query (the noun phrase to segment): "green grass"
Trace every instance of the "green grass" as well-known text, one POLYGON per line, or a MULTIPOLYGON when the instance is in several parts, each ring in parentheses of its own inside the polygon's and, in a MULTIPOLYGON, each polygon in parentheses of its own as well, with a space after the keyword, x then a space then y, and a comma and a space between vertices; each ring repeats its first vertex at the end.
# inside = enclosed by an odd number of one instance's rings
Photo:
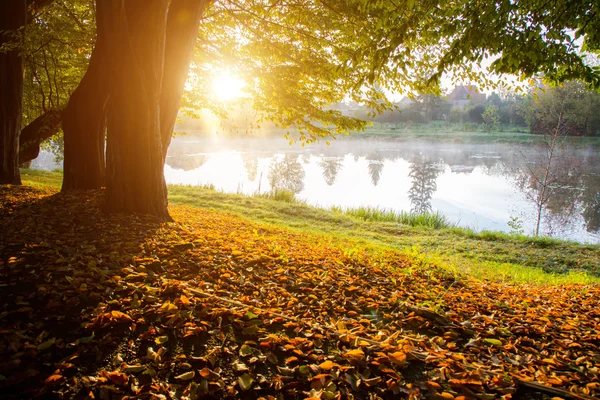
POLYGON ((40 189, 45 189, 49 188, 56 189, 60 189, 62 185, 63 174, 61 170, 53 171, 45 171, 30 169, 20 169, 22 184, 40 189))
MULTIPOLYGON (((349 138, 364 138, 375 139, 380 138, 400 140, 422 140, 464 143, 483 143, 529 144, 540 141, 542 136, 529 133, 521 127, 509 126, 500 131, 486 132, 474 124, 457 124, 431 123, 427 124, 399 125, 395 128, 392 123, 385 126, 377 124, 368 128, 363 132, 352 133, 349 138)), ((572 137, 567 141, 574 146, 590 147, 600 147, 600 137, 572 137)))
POLYGON ((388 210, 370 207, 365 207, 346 209, 334 206, 330 209, 335 213, 348 215, 361 220, 366 221, 393 222, 414 227, 427 227, 435 229, 450 228, 456 225, 452 223, 440 212, 424 214, 414 214, 409 212, 388 210))
MULTIPOLYGON (((443 216, 413 216, 365 208, 343 212, 339 208, 330 210, 313 207, 295 199, 288 193, 276 193, 268 195, 249 196, 219 192, 212 187, 169 185, 169 203, 229 212, 257 222, 316 235, 326 240, 335 240, 348 249, 361 247, 379 251, 395 249, 417 262, 441 267, 453 273, 464 274, 477 278, 513 283, 545 284, 584 283, 600 283, 600 246, 582 244, 544 237, 532 237, 487 231, 479 232, 445 223, 443 216)), ((62 176, 61 172, 49 172, 22 170, 22 177, 24 184, 40 187, 60 188, 62 176)))

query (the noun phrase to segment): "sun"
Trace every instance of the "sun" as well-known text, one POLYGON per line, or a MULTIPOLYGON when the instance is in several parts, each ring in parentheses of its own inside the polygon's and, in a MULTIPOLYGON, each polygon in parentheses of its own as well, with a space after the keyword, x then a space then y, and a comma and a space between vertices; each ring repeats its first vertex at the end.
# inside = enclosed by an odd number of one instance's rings
POLYGON ((243 88, 246 84, 235 75, 227 71, 223 71, 215 76, 212 81, 212 90, 217 99, 221 101, 226 102, 238 99, 243 96, 243 88))

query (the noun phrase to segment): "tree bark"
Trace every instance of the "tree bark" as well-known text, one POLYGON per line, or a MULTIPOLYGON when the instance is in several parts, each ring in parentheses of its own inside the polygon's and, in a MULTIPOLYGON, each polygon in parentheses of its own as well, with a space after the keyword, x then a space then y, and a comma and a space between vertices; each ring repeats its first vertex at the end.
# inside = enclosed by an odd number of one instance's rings
POLYGON ((194 49, 198 34, 198 30, 201 17, 210 0, 172 0, 168 13, 164 70, 160 103, 161 121, 161 135, 164 161, 171 140, 174 127, 180 106, 180 102, 186 80, 188 76, 189 65, 194 49))
POLYGON ((87 71, 76 89, 71 96, 63 114, 64 148, 64 172, 62 190, 85 189, 98 189, 105 185, 105 143, 106 121, 105 109, 109 93, 107 73, 109 66, 109 55, 107 49, 107 33, 105 29, 106 19, 113 17, 109 13, 108 2, 98 0, 96 9, 97 27, 97 38, 87 71))
POLYGON ((49 110, 23 128, 20 134, 19 161, 20 164, 24 164, 38 157, 40 149, 41 142, 55 135, 60 130, 61 116, 61 110, 49 110))
POLYGON ((106 6, 110 8, 110 18, 107 22, 108 49, 111 55, 111 64, 109 84, 110 97, 107 104, 107 165, 106 188, 106 211, 113 212, 151 214, 162 220, 171 220, 167 208, 167 190, 163 171, 164 167, 160 120, 160 103, 165 51, 168 0, 105 0, 106 6))
POLYGON ((0 184, 21 184, 18 155, 19 149, 19 137, 21 126, 23 95, 24 63, 20 46, 21 41, 19 29, 25 26, 27 15, 27 6, 25 0, 2 1, 2 11, 0 15, 0 46, 11 43, 11 50, 4 52, 0 52, 0 184), (16 47, 13 45, 17 39, 16 47))

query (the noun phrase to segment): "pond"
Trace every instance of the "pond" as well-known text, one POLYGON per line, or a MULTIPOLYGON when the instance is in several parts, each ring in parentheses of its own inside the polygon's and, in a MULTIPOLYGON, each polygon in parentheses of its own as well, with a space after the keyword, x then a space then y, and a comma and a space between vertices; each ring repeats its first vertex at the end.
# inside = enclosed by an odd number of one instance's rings
POLYGON ((539 183, 546 174, 547 158, 545 150, 541 145, 477 144, 460 144, 441 142, 348 139, 336 140, 329 147, 323 143, 303 147, 297 143, 291 146, 284 139, 260 138, 231 139, 185 136, 174 139, 169 150, 164 176, 169 184, 209 185, 226 192, 250 194, 269 192, 274 189, 290 191, 309 204, 327 208, 334 206, 345 208, 370 207, 397 211, 424 212, 440 212, 457 225, 478 230, 521 231, 526 234, 534 234, 539 202, 544 203, 539 233, 581 242, 600 243, 600 157, 596 149, 573 148, 556 150, 549 170, 546 188, 543 194, 539 183))

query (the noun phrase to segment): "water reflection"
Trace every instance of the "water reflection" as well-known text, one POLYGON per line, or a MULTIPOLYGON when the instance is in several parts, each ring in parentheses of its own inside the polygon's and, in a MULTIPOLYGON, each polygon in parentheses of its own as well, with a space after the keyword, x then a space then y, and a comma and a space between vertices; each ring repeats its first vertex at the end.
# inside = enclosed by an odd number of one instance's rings
POLYGON ((421 154, 411 160, 409 171, 409 176, 411 179, 411 186, 408 193, 411 205, 411 212, 417 214, 423 214, 432 212, 431 200, 437 189, 436 181, 442 170, 442 166, 428 159, 421 154))
POLYGON ((596 175, 588 176, 585 182, 585 188, 583 194, 583 216, 585 223, 587 232, 600 232, 600 176, 596 175))
POLYGON ((371 180, 374 186, 378 185, 380 179, 384 164, 383 162, 385 159, 380 153, 376 152, 368 155, 366 157, 369 162, 368 167, 371 180))
POLYGON ((334 157, 323 157, 319 162, 319 166, 323 169, 322 174, 325 181, 327 185, 332 186, 335 182, 338 173, 342 167, 342 162, 340 158, 334 157))
POLYGON ((297 157, 295 157, 287 153, 282 159, 274 159, 269 167, 268 180, 272 190, 285 190, 297 194, 301 192, 304 188, 304 184, 305 172, 297 157))
POLYGON ((581 214, 583 178, 582 161, 576 157, 574 150, 561 147, 551 149, 543 145, 530 147, 528 154, 522 154, 521 169, 516 180, 518 187, 532 204, 535 211, 532 216, 535 226, 533 233, 554 235, 573 229, 572 224, 577 220, 577 216, 581 214))
MULTIPOLYGON (((169 150, 165 174, 168 183, 197 185, 212 184, 219 190, 249 194, 278 189, 290 190, 309 204, 323 206, 359 207, 363 206, 417 212, 440 211, 462 226, 474 228, 511 231, 506 222, 517 216, 523 219, 523 228, 528 235, 535 230, 536 208, 533 200, 538 187, 530 169, 538 177, 544 164, 532 145, 512 146, 499 144, 479 145, 421 142, 341 140, 330 146, 313 145, 303 148, 272 139, 225 140, 190 137, 176 137, 169 150)), ((572 157, 580 162, 580 172, 565 164, 557 166, 550 196, 544 203, 542 231, 573 240, 600 242, 600 155, 597 150, 570 149, 572 157)), ((47 154, 42 153, 32 167, 51 169, 58 167, 47 154)))
POLYGON ((173 168, 182 170, 187 171, 196 169, 200 167, 207 161, 207 157, 202 154, 192 154, 188 155, 182 154, 178 156, 169 156, 166 161, 167 164, 173 168))
POLYGON ((244 161, 244 167, 247 173, 248 179, 251 181, 255 181, 256 177, 257 177, 258 167, 258 158, 254 157, 253 158, 249 158, 244 161))

